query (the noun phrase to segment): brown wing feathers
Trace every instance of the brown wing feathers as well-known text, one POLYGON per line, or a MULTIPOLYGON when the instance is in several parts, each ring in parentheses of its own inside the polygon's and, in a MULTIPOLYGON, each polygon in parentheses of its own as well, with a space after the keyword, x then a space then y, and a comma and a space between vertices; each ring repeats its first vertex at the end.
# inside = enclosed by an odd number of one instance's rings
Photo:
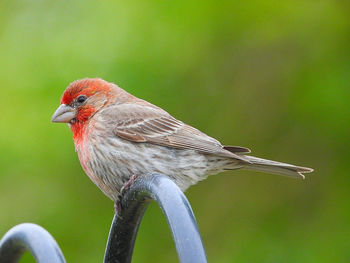
POLYGON ((240 154, 246 154, 251 152, 252 151, 248 148, 237 146, 223 146, 224 149, 233 153, 240 154))
POLYGON ((114 123, 115 125, 114 131, 117 136, 130 141, 139 142, 146 142, 174 148, 189 149, 196 150, 205 154, 211 154, 219 156, 237 159, 245 161, 243 157, 238 156, 236 153, 245 153, 249 152, 249 149, 241 147, 229 146, 223 146, 215 139, 206 135, 198 130, 176 119, 161 109, 142 105, 134 105, 130 113, 130 107, 125 107, 125 103, 106 110, 112 111, 110 115, 117 118, 114 123))

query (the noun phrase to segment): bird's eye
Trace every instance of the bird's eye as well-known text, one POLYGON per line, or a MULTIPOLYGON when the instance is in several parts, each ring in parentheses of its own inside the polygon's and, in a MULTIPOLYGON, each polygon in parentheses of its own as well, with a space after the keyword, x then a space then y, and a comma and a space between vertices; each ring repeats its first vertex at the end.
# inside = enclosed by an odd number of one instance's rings
POLYGON ((77 98, 77 102, 80 103, 82 103, 86 101, 87 97, 85 95, 81 95, 77 98))

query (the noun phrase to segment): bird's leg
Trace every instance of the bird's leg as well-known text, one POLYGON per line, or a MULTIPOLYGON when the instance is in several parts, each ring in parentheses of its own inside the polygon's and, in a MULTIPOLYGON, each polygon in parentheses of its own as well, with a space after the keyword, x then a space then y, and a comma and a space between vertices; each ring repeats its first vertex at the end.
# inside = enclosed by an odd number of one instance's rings
POLYGON ((121 196, 123 196, 125 191, 129 189, 130 187, 136 180, 139 176, 139 174, 133 174, 130 178, 122 187, 120 193, 121 196))
POLYGON ((120 215, 121 209, 122 209, 121 202, 122 198, 125 193, 125 191, 129 189, 130 187, 139 176, 139 174, 133 174, 130 178, 122 187, 119 194, 115 204, 114 207, 116 214, 120 215))

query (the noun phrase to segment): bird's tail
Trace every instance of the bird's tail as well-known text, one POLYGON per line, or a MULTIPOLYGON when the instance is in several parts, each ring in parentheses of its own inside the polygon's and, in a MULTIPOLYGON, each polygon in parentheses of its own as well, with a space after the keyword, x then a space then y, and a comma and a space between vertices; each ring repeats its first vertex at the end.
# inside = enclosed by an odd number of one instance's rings
POLYGON ((250 170, 270 173, 274 174, 283 175, 296 178, 300 178, 304 179, 305 178, 304 173, 309 173, 313 171, 313 169, 305 167, 297 166, 280 162, 254 157, 252 156, 243 155, 240 157, 243 157, 248 163, 244 164, 242 168, 248 170, 250 170))

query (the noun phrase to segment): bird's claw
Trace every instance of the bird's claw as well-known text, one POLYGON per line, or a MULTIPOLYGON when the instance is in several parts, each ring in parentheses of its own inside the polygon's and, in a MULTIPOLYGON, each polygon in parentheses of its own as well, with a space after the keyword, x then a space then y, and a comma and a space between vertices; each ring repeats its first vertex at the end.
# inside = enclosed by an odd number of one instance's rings
POLYGON ((125 193, 139 176, 139 174, 135 174, 130 177, 130 178, 122 187, 119 194, 115 204, 114 207, 116 213, 121 219, 120 213, 121 215, 122 206, 121 202, 123 197, 125 193))
POLYGON ((122 218, 120 214, 121 214, 121 208, 122 210, 121 204, 121 200, 122 196, 119 194, 117 199, 114 205, 115 213, 121 220, 122 218))
POLYGON ((123 196, 125 191, 129 189, 130 187, 136 180, 139 176, 139 174, 133 174, 130 178, 122 187, 120 191, 120 192, 119 196, 123 196))

